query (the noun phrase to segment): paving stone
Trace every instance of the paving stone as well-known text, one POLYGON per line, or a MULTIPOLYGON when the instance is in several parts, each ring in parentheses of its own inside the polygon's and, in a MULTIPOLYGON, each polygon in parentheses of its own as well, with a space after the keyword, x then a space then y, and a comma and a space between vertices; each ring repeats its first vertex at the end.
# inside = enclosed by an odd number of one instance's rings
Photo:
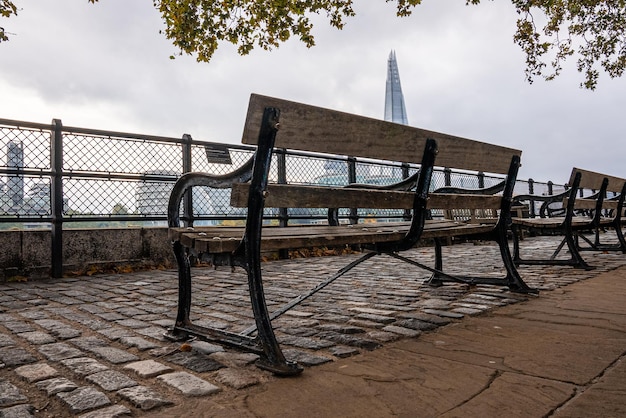
POLYGON ((142 410, 150 410, 157 407, 173 404, 172 402, 160 395, 160 394, 149 388, 144 386, 136 386, 119 390, 117 394, 124 399, 129 401, 136 407, 140 408, 142 410))
POLYGON ((12 406, 19 403, 22 403, 28 400, 27 397, 22 394, 19 389, 7 381, 0 380, 0 407, 8 406, 12 406))
POLYGON ((27 418, 34 417, 35 409, 34 405, 26 404, 16 405, 11 407, 0 409, 0 418, 27 418))
POLYGON ((2 323, 3 326, 11 331, 16 334, 35 331, 35 330, 32 325, 26 322, 21 321, 23 322, 13 321, 15 322, 6 322, 2 323))
POLYGON ((356 337, 352 335, 339 334, 335 333, 328 332, 324 333, 319 333, 320 338, 327 339, 336 343, 365 349, 368 350, 373 350, 378 348, 381 346, 379 342, 371 340, 364 338, 356 337))
POLYGON ((107 321, 116 321, 125 319, 125 317, 115 312, 104 312, 100 313, 96 313, 95 315, 107 321))
POLYGON ((25 339, 30 343, 35 345, 39 345, 53 343, 57 340, 51 335, 47 333, 39 331, 31 331, 33 332, 20 333, 18 336, 25 339))
POLYGON ((395 325, 389 325, 385 327, 384 326, 383 331, 389 332, 408 337, 415 337, 421 334, 421 331, 406 328, 395 325))
POLYGON ((193 352, 178 352, 163 358, 170 362, 184 367, 190 370, 200 373, 218 370, 219 369, 225 367, 225 366, 217 361, 202 354, 193 352))
MULTIPOLYGON (((0 333, 0 347, 3 347, 13 345, 15 344, 15 340, 12 339, 9 335, 2 333, 0 333)), ((1 320, 0 322, 1 324, 1 320)))
POLYGON ((93 330, 96 330, 110 327, 111 325, 105 322, 90 317, 85 315, 79 314, 73 314, 66 318, 68 319, 77 322, 93 330))
MULTIPOLYGON (((386 342, 391 342, 396 340, 400 338, 400 336, 396 333, 391 332, 387 331, 373 331, 368 333, 367 334, 368 338, 370 338, 377 341, 386 342)), ((409 330, 412 331, 414 330, 409 330)))
POLYGON ((389 310, 385 310, 377 309, 366 307, 355 307, 348 309, 351 311, 359 312, 359 313, 376 315, 387 316, 394 314, 396 312, 389 310))
POLYGON ((316 350, 333 346, 334 344, 333 342, 326 340, 295 336, 284 336, 280 338, 280 342, 283 344, 289 345, 301 348, 316 350))
POLYGON ((117 327, 113 326, 105 329, 97 330, 97 332, 103 335, 112 340, 117 340, 124 336, 132 336, 137 335, 132 331, 125 328, 117 327))
POLYGON ((341 358, 345 358, 361 353, 358 349, 351 347, 340 346, 336 346, 329 349, 329 353, 336 357, 341 358))
POLYGON ((235 369, 231 368, 226 368, 224 369, 218 370, 215 376, 216 381, 225 385, 236 389, 240 389, 261 383, 260 382, 259 378, 255 375, 251 373, 246 370, 235 369))
POLYGON ((139 334, 140 334, 154 339, 158 341, 167 341, 164 335, 166 333, 166 329, 159 327, 155 326, 151 326, 146 328, 138 328, 133 330, 139 334))
POLYGON ((114 364, 118 364, 125 363, 132 361, 137 361, 139 358, 135 355, 119 349, 112 347, 94 347, 91 351, 100 357, 114 364))
POLYGON ((416 319, 405 319, 403 320, 396 321, 394 325, 401 327, 406 328, 412 329, 420 331, 429 331, 438 328, 438 325, 431 322, 427 322, 416 319))
POLYGON ((219 392, 220 388, 187 372, 176 372, 158 376, 157 378, 172 387, 178 390, 187 396, 201 396, 213 394, 219 392))
POLYGON ((196 351, 200 353, 208 355, 217 352, 221 352, 225 351, 223 347, 219 345, 210 343, 205 341, 195 340, 190 343, 191 347, 196 351))
POLYGON ((450 319, 442 317, 438 315, 429 314, 421 312, 404 313, 397 316, 404 319, 415 319, 420 320, 426 322, 430 322, 439 326, 448 324, 452 321, 450 319))
POLYGON ((152 377, 162 374, 171 372, 173 370, 168 366, 153 360, 144 360, 140 361, 131 363, 124 366, 124 369, 132 370, 136 373, 141 377, 145 378, 152 377))
POLYGON ((160 346, 153 342, 147 340, 141 337, 133 336, 123 336, 118 339, 120 343, 130 347, 136 347, 138 350, 143 351, 150 349, 157 348, 160 346))
POLYGON ((293 349, 284 349, 283 353, 288 360, 295 361, 306 366, 313 366, 326 363, 332 361, 332 359, 324 356, 301 351, 293 349))
POLYGON ((50 332, 53 335, 61 339, 66 339, 73 338, 77 337, 81 335, 81 331, 71 327, 67 324, 61 321, 52 319, 41 319, 33 321, 38 325, 50 332))
POLYGON ((48 317, 48 315, 45 311, 37 309, 38 310, 30 310, 17 313, 24 318, 33 319, 44 319, 48 317))
POLYGON ((321 330, 328 331, 332 331, 345 334, 356 334, 363 333, 366 331, 360 327, 347 325, 337 324, 322 324, 317 327, 321 330))
POLYGON ((45 363, 39 363, 37 364, 27 365, 21 366, 15 369, 16 374, 24 379, 29 382, 34 382, 55 377, 58 375, 58 371, 52 367, 45 363))
POLYGON ((19 347, 9 346, 0 347, 0 363, 4 363, 7 367, 16 366, 33 363, 37 361, 37 358, 32 355, 31 353, 24 349, 19 347))
POLYGON ((116 321, 118 325, 130 328, 146 328, 150 326, 150 324, 144 321, 142 321, 134 319, 125 319, 116 321))
POLYGON ((146 311, 131 307, 126 307, 124 308, 118 308, 117 311, 118 313, 127 317, 133 317, 137 315, 147 314, 146 313, 146 311))
POLYGON ((388 324, 393 322, 397 319, 395 317, 366 313, 362 313, 358 315, 357 314, 357 318, 379 323, 384 324, 388 324))
POLYGON ((63 343, 54 343, 40 346, 38 350, 42 354, 49 360, 54 361, 58 361, 64 359, 83 356, 84 354, 83 352, 67 344, 63 343))
POLYGON ((423 311, 430 314, 437 315, 443 317, 456 319, 460 319, 464 317, 465 316, 461 313, 457 312, 445 311, 434 309, 424 309, 423 311))
POLYGON ((69 368, 73 372, 79 375, 84 376, 110 369, 107 366, 101 363, 94 359, 87 357, 79 357, 77 358, 65 359, 60 361, 60 363, 69 368))
POLYGON ((77 418, 114 418, 132 415, 132 411, 126 407, 118 404, 119 405, 114 405, 93 411, 81 415, 77 418))
POLYGON ((70 392, 60 392, 55 395, 68 405, 72 413, 78 413, 105 406, 110 405, 111 402, 105 394, 92 387, 80 387, 70 392))
POLYGON ((87 376, 86 380, 99 386, 106 391, 112 391, 134 386, 137 386, 137 382, 120 372, 112 370, 106 370, 87 376))
POLYGON ((78 347, 84 350, 89 351, 93 351, 93 348, 97 347, 101 347, 108 346, 107 342, 99 338, 92 336, 87 336, 85 337, 80 337, 69 340, 69 342, 78 347))
POLYGON ((483 312, 483 310, 470 308, 464 307, 460 307, 458 308, 454 308, 451 312, 460 313, 466 315, 475 315, 479 314, 483 312))
POLYGON ((68 379, 63 377, 59 377, 38 382, 35 385, 40 389, 46 391, 48 395, 53 395, 62 392, 67 392, 75 390, 78 386, 73 382, 68 379))
POLYGON ((228 352, 217 352, 210 355, 211 358, 217 361, 230 367, 242 367, 253 363, 259 359, 259 355, 252 353, 228 352))

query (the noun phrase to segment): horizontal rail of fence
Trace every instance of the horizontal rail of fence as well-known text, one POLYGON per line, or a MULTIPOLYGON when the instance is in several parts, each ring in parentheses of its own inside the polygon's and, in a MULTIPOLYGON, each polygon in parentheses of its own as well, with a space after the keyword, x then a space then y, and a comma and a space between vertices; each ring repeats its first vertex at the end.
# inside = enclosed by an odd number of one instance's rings
MULTIPOLYGON (((64 228, 91 228, 135 226, 165 226, 167 219, 167 202, 174 183, 184 172, 199 171, 215 174, 225 174, 243 165, 254 153, 253 147, 195 140, 188 134, 175 138, 64 126, 58 118, 47 124, 0 119, 0 229, 33 228, 52 228, 52 276, 59 277, 62 273, 62 236, 64 228)), ((280 150, 276 150, 271 169, 272 182, 341 186, 352 183, 391 184, 409 176, 420 168, 416 165, 280 150)), ((239 222, 245 218, 245 209, 230 207, 230 190, 197 188, 184 201, 181 217, 191 224, 213 224, 239 222)), ((448 186, 473 188, 486 187, 500 182, 501 178, 479 173, 440 169, 433 174, 433 188, 448 186)), ((269 207, 265 213, 267 221, 281 225, 324 222, 327 213, 323 210, 290 208, 274 209, 269 207)), ((410 214, 400 210, 373 210, 344 208, 339 216, 348 222, 377 221, 406 218, 410 214)), ((551 195, 563 191, 565 186, 531 181, 517 181, 516 194, 534 193, 551 195)), ((535 208, 532 204, 529 211, 533 215, 535 208)))

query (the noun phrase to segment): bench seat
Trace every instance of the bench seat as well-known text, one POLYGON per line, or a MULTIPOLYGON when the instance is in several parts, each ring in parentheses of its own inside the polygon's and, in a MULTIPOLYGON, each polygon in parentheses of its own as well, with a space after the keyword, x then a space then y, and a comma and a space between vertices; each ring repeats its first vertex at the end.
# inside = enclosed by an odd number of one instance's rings
MULTIPOLYGON (((396 242, 402 239, 410 229, 410 222, 395 222, 388 225, 384 223, 330 226, 326 225, 294 226, 289 227, 269 226, 264 227, 261 239, 261 251, 271 251, 309 247, 322 247, 367 244, 373 244, 385 242, 396 242)), ((178 228, 169 228, 169 238, 173 241, 180 241, 183 246, 193 249, 199 254, 231 253, 239 247, 245 231, 244 227, 231 227, 212 226, 208 227, 178 228)), ((441 219, 426 221, 421 237, 427 239, 455 236, 471 235, 488 232, 493 229, 493 224, 466 223, 457 221, 441 219)))

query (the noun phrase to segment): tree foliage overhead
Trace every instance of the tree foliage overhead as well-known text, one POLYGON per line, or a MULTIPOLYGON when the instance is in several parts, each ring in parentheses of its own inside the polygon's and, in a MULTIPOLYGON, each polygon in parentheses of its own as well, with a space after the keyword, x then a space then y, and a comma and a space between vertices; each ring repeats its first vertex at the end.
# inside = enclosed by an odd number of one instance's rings
MULTIPOLYGON (((240 54, 247 54, 256 47, 267 49, 274 48, 294 36, 308 47, 315 46, 311 17, 315 15, 325 15, 330 25, 338 29, 344 28, 347 19, 354 16, 353 0, 153 0, 153 5, 160 12, 165 25, 164 34, 182 54, 194 55, 198 61, 209 62, 220 44, 226 42, 236 45, 240 54)), ((595 89, 601 70, 611 77, 621 77, 626 67, 626 0, 511 0, 519 16, 513 39, 526 55, 526 79, 532 83, 538 76, 549 80, 561 74, 563 63, 570 57, 576 55, 578 71, 584 75, 583 88, 595 89)), ((421 0, 384 0, 396 4, 398 17, 410 16, 421 0)), ((17 14, 17 9, 12 0, 0 0, 0 16, 6 18, 17 14)), ((4 30, 0 26, 0 42, 8 40, 4 30)), ((479 4, 481 0, 466 0, 466 4, 479 4)), ((87 0, 93 4, 99 0, 87 0)))

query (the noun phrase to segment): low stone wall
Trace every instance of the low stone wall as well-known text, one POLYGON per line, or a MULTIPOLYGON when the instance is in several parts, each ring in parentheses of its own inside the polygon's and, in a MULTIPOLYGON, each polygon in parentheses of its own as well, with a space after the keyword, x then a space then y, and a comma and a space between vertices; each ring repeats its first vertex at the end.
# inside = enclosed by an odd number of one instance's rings
MULTIPOLYGON (((85 274, 91 271, 131 268, 173 267, 174 260, 167 234, 167 228, 138 228, 102 229, 68 229, 63 231, 63 257, 64 275, 85 274)), ((0 281, 45 278, 49 277, 51 265, 51 233, 49 229, 33 230, 0 231, 0 281)))

